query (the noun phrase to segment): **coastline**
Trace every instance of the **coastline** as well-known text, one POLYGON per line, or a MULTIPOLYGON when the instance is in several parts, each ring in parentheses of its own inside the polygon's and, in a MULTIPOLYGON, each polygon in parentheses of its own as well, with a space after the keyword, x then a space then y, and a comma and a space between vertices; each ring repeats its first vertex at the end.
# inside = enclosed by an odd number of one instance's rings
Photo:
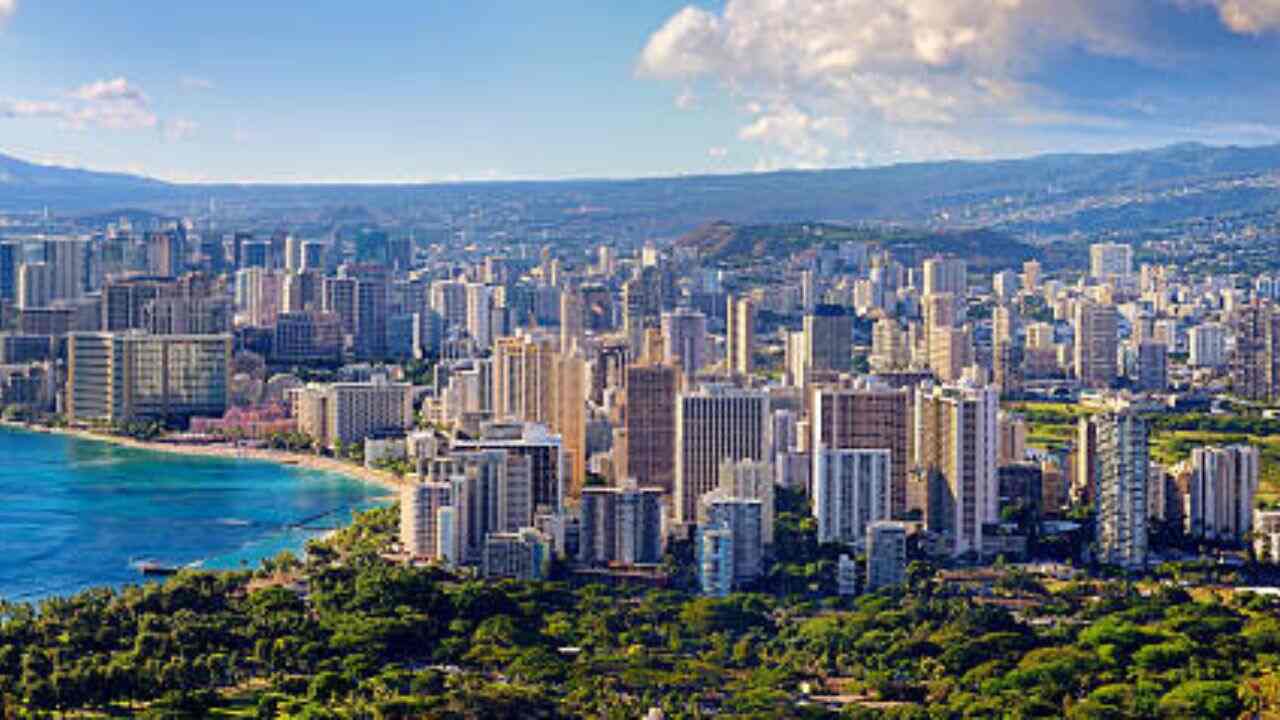
POLYGON ((131 438, 95 433, 87 430, 67 427, 57 428, 0 420, 0 427, 31 432, 62 435, 84 440, 103 442, 139 450, 183 455, 235 460, 239 459, 252 460, 316 471, 340 474, 359 481, 379 486, 396 496, 408 484, 407 480, 384 470, 368 468, 332 458, 288 451, 217 444, 205 444, 157 441, 143 441, 131 438))

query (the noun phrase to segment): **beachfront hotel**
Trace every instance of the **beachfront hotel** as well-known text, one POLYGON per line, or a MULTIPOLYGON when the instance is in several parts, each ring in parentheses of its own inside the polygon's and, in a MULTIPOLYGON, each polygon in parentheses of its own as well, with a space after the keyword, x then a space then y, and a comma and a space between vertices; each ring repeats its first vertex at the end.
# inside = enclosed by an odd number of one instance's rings
POLYGON ((125 333, 72 333, 67 337, 68 371, 66 387, 66 414, 70 419, 82 421, 130 421, 144 419, 182 419, 197 416, 222 415, 228 405, 228 381, 232 342, 230 335, 149 335, 129 331, 125 333))

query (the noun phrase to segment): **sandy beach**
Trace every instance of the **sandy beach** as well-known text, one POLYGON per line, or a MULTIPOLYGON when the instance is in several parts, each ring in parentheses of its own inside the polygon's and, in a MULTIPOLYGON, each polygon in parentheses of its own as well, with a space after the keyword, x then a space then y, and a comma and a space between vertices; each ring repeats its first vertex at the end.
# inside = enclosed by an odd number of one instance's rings
POLYGON ((407 480, 387 471, 368 468, 338 459, 285 451, 231 445, 223 443, 209 444, 170 442, 163 439, 147 442, 131 438, 95 433, 87 430, 74 428, 54 428, 0 420, 0 426, 35 432, 58 434, 149 451, 230 459, 245 459, 269 462, 312 470, 336 473, 381 486, 390 492, 397 493, 407 484, 407 480))

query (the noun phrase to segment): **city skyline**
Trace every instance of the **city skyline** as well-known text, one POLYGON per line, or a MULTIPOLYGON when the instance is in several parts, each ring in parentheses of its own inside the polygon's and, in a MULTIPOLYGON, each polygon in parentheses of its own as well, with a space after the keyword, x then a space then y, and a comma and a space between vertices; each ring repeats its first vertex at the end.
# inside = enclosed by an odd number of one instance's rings
POLYGON ((57 1, 0 0, 0 122, 6 130, 3 152, 36 162, 136 173, 173 181, 392 182, 657 176, 800 168, 862 166, 935 159, 1016 157, 1058 150, 1102 152, 1188 141, 1257 144, 1280 141, 1280 128, 1269 120, 1279 104, 1264 75, 1279 54, 1280 8, 1261 0, 1015 2, 855 0, 817 5, 797 1, 649 2, 607 7, 585 3, 382 4, 373 9, 325 2, 298 8, 231 2, 212 6, 111 3, 88 7, 57 1))

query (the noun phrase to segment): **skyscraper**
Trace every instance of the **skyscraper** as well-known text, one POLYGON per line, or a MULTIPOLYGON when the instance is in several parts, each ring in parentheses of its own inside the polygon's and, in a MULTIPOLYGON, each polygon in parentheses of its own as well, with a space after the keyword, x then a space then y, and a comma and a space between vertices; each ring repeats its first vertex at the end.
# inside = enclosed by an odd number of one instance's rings
POLYGON ((1230 361, 1233 393, 1248 400, 1267 402, 1280 399, 1280 314, 1271 304, 1253 303, 1240 309, 1233 315, 1232 320, 1236 343, 1230 361))
POLYGON ((1117 377, 1118 314, 1113 306, 1097 304, 1087 300, 1081 300, 1076 306, 1074 320, 1075 332, 1074 361, 1076 376, 1084 387, 1102 389, 1109 388, 1117 377))
POLYGON ((626 471, 642 487, 658 487, 669 495, 675 491, 676 416, 676 397, 679 386, 678 371, 670 365, 652 364, 648 365, 629 365, 626 369, 625 427, 626 431, 626 471))
POLYGON ((1146 497, 1150 464, 1148 446, 1149 426, 1146 420, 1131 412, 1115 412, 1091 418, 1097 436, 1097 512, 1095 536, 1099 561, 1128 568, 1145 567, 1148 553, 1148 503, 1146 497))
POLYGON ((735 298, 731 296, 727 299, 726 326, 726 368, 728 372, 746 377, 754 372, 754 357, 756 309, 754 302, 749 298, 735 298))
POLYGON ((676 480, 674 511, 676 522, 691 523, 697 520, 697 504, 703 495, 719 485, 720 462, 742 460, 766 461, 772 452, 769 423, 768 396, 762 392, 737 389, 726 386, 707 386, 697 392, 680 394, 676 404, 676 480))
POLYGON ((662 491, 658 488, 641 488, 632 483, 619 487, 591 487, 583 489, 581 504, 580 537, 578 561, 590 565, 608 565, 614 563, 625 565, 656 564, 662 562, 663 542, 662 522, 663 518, 662 491))
POLYGON ((906 549, 906 526, 899 522, 880 521, 869 524, 866 531, 867 563, 867 590, 872 593, 878 589, 902 585, 906 579, 907 554, 906 549))
POLYGON ((1241 543, 1252 530, 1253 506, 1258 486, 1260 457, 1258 448, 1246 445, 1234 445, 1225 447, 1202 447, 1193 449, 1191 459, 1192 470, 1187 494, 1186 533, 1192 537, 1241 543))
POLYGON ((868 526, 874 522, 891 519, 892 466, 890 449, 848 450, 817 448, 814 453, 813 496, 813 513, 818 522, 817 538, 820 543, 835 542, 859 546, 866 540, 868 526))
POLYGON ((23 261, 21 244, 12 242, 0 242, 0 301, 14 301, 16 296, 17 273, 18 267, 23 261))
POLYGON ((686 378, 692 379, 707 362, 706 337, 706 316, 699 312, 682 308, 662 315, 663 360, 679 367, 686 378))
POLYGON ((1090 246, 1090 276, 1097 280, 1120 279, 1127 279, 1133 274, 1133 251, 1131 246, 1117 243, 1097 243, 1090 246))
POLYGON ((804 330, 805 346, 809 369, 818 371, 849 372, 852 368, 853 315, 843 307, 834 305, 816 305, 812 312, 804 317, 804 330))
POLYGON ((449 482, 427 481, 407 485, 401 491, 400 541, 406 553, 415 558, 444 559, 445 553, 441 543, 440 510, 452 505, 452 486, 449 482))
MULTIPOLYGON (((864 382, 849 388, 822 388, 815 394, 813 402, 812 448, 815 454, 825 451, 848 450, 887 450, 891 453, 888 468, 890 475, 889 501, 891 518, 903 518, 906 512, 907 471, 912 461, 914 433, 912 417, 915 407, 912 391, 907 388, 893 388, 883 384, 864 382)), ((818 469, 815 463, 814 478, 818 476, 818 469)))
POLYGON ((68 367, 66 391, 67 417, 79 420, 131 421, 138 419, 173 419, 196 416, 221 416, 227 408, 232 341, 229 335, 146 335, 139 333, 72 333, 67 337, 68 367))
POLYGON ((998 520, 997 453, 997 421, 998 397, 993 389, 973 386, 923 386, 917 390, 915 419, 917 464, 927 474, 938 481, 930 486, 939 489, 937 526, 928 529, 942 535, 951 556, 982 552, 983 525, 998 520))
POLYGON ((930 258, 923 261, 923 295, 930 295, 948 293, 962 299, 967 293, 967 264, 965 260, 957 258, 930 258))
POLYGON ((703 513, 707 520, 699 526, 697 549, 703 592, 715 596, 723 596, 760 578, 764 574, 762 520, 762 503, 754 499, 716 497, 708 500, 703 513))
POLYGON ((44 259, 52 273, 52 299, 75 299, 83 295, 88 285, 88 241, 77 238, 51 238, 44 241, 44 259))

